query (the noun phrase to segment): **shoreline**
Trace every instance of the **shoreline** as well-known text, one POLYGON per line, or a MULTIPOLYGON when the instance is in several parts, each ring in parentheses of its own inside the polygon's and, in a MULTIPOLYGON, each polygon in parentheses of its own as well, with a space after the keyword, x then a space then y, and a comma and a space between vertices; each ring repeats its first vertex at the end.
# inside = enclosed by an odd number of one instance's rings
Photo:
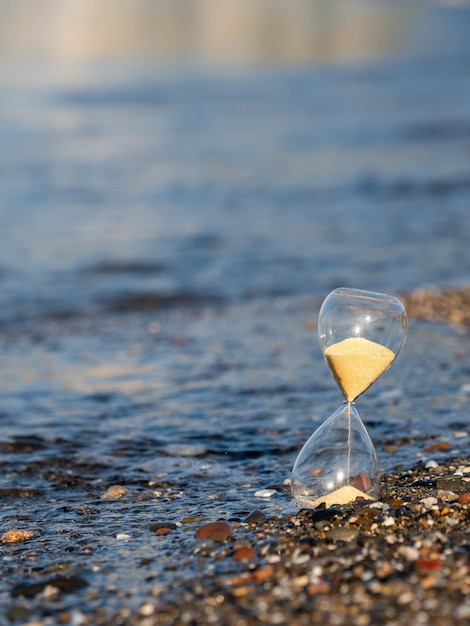
MULTIPOLYGON (((155 586, 153 594, 134 617, 122 615, 92 623, 107 625, 114 623, 145 626, 188 624, 231 624, 242 626, 261 624, 325 625, 329 626, 386 624, 390 626, 468 624, 470 617, 470 604, 466 601, 470 593, 470 535, 467 530, 470 517, 470 458, 463 457, 441 463, 419 464, 409 469, 383 476, 380 501, 365 501, 328 508, 302 509, 293 515, 267 518, 260 512, 252 512, 250 520, 229 520, 233 534, 194 539, 193 552, 186 557, 198 561, 200 574, 189 580, 176 580, 171 589, 155 586)), ((165 535, 169 540, 177 531, 172 530, 165 535)))

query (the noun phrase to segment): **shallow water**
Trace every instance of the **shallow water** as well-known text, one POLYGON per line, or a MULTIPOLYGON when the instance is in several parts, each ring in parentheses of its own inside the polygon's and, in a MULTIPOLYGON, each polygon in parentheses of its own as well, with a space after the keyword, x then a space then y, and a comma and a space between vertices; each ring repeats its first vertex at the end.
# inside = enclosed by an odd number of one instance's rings
MULTIPOLYGON (((339 406, 341 399, 319 351, 315 326, 319 302, 334 287, 346 285, 397 293, 427 284, 455 285, 469 281, 470 125, 469 10, 427 8, 422 17, 427 29, 399 54, 364 62, 222 68, 150 66, 140 60, 138 66, 96 65, 66 80, 4 78, 4 97, 0 101, 0 247, 0 381, 0 423, 2 530, 20 526, 37 533, 33 541, 18 547, 2 546, 3 569, 0 596, 12 620, 21 608, 27 615, 53 616, 64 610, 92 610, 105 605, 110 612, 139 606, 152 584, 174 580, 174 569, 194 548, 194 523, 187 522, 183 541, 155 537, 144 525, 164 520, 179 523, 187 516, 242 518, 253 509, 285 513, 294 509, 284 484, 299 448, 316 426, 339 406), (56 572, 75 575, 89 586, 49 599, 39 592, 24 600, 13 585, 47 580, 56 572), (129 488, 121 501, 100 498, 113 483, 129 488), (257 496, 259 489, 278 487, 271 499, 257 496)), ((390 371, 357 402, 385 469, 468 450, 469 338, 441 325, 412 322, 406 345, 390 371)), ((189 558, 182 576, 193 576, 198 564, 189 558)))

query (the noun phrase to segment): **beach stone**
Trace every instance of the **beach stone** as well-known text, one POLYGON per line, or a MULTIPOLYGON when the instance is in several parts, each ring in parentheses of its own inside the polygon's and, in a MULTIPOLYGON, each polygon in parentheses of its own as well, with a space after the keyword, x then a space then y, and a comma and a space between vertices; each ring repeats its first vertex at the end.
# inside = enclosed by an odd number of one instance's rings
POLYGON ((469 504, 470 502, 470 492, 464 492, 466 493, 462 493, 459 498, 459 503, 464 504, 469 504))
POLYGON ((147 525, 143 526, 152 532, 156 532, 162 529, 172 530, 176 530, 177 528, 176 524, 175 524, 171 522, 166 522, 162 521, 164 522, 158 522, 146 524, 147 525))
POLYGON ((274 489, 263 489, 256 491, 254 494, 255 497, 268 498, 269 498, 276 494, 278 492, 274 489))
POLYGON ((208 523, 202 526, 197 530, 195 534, 195 538, 201 540, 210 539, 214 541, 225 541, 233 536, 233 530, 231 526, 228 522, 224 521, 217 521, 208 523))
POLYGON ((128 493, 128 489, 126 487, 119 485, 114 485, 109 487, 105 493, 100 497, 103 499, 119 499, 123 497, 128 493))
POLYGON ((340 517, 340 513, 336 509, 332 508, 320 508, 311 512, 310 519, 314 522, 327 521, 334 518, 340 517))
POLYGON ((246 517, 244 521, 249 524, 258 525, 262 523, 266 520, 266 516, 264 512, 258 510, 254 510, 246 517))
POLYGON ((426 509, 430 509, 432 506, 436 505, 438 501, 436 497, 432 496, 427 497, 423 498, 420 501, 424 506, 426 509))
POLYGON ((423 478, 425 479, 418 479, 411 483, 409 487, 421 487, 434 488, 436 485, 436 481, 433 479, 423 478))
POLYGON ((237 549, 233 554, 233 560, 247 561, 256 559, 256 553, 251 547, 245 546, 237 549))
POLYGON ((356 528, 345 528, 339 527, 341 528, 334 528, 327 532, 327 538, 332 540, 336 542, 336 541, 340 541, 349 542, 354 541, 357 537, 360 531, 356 528))
POLYGON ((447 491, 452 491, 456 493, 463 493, 468 491, 469 487, 469 483, 463 480, 460 476, 452 475, 436 477, 436 485, 437 489, 447 491))
POLYGON ((31 531, 27 531, 19 529, 13 529, 6 532, 2 535, 1 539, 2 543, 9 544, 14 544, 23 542, 31 539, 35 534, 31 531))
POLYGON ((453 502, 459 500, 459 495, 452 491, 450 491, 438 490, 436 494, 437 497, 440 502, 453 502))
POLYGON ((53 587, 63 593, 72 593, 88 586, 88 583, 83 579, 79 577, 59 577, 54 577, 42 582, 32 583, 26 582, 20 583, 14 586, 11 592, 12 597, 34 597, 43 591, 47 587, 53 587))

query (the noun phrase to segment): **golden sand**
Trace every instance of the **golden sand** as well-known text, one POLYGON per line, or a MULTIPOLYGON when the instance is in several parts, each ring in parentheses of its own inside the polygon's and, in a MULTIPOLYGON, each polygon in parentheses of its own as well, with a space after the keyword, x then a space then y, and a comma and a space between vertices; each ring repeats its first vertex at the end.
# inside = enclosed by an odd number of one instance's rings
POLYGON ((313 501, 310 506, 315 507, 324 502, 327 507, 337 504, 346 504, 355 501, 357 497, 359 497, 368 500, 374 500, 371 496, 350 485, 346 485, 313 501))
POLYGON ((386 371, 396 357, 395 353, 385 346, 361 337, 352 337, 328 346, 323 353, 338 384, 342 390, 347 402, 352 402, 386 371))

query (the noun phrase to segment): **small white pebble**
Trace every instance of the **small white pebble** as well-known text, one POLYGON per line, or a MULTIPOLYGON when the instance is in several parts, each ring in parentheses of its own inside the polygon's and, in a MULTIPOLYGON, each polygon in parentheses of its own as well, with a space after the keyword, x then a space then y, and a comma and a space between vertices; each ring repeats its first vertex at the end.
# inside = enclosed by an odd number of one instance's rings
POLYGON ((59 595, 59 590, 56 586, 50 585, 46 585, 42 591, 40 595, 44 598, 52 598, 59 595))
POLYGON ((469 474, 470 472, 470 466, 466 466, 462 468, 463 475, 464 474, 469 474))
POLYGON ((415 595, 413 592, 409 591, 404 591, 406 592, 401 593, 397 600, 400 605, 405 605, 410 603, 415 599, 415 595))
POLYGON ((141 606, 139 610, 139 614, 144 617, 146 617, 152 615, 155 611, 155 607, 152 603, 148 602, 141 606))
POLYGON ((384 503, 380 501, 374 501, 368 505, 368 508, 381 509, 383 509, 384 505, 384 503))
POLYGON ((420 555, 419 551, 416 547, 412 546, 402 546, 399 548, 399 552, 406 560, 410 561, 414 561, 418 559, 420 555))
POLYGON ((382 523, 382 525, 387 527, 395 525, 395 520, 393 517, 389 516, 387 517, 385 517, 382 523))
POLYGON ((430 509, 432 506, 436 505, 438 501, 436 497, 432 496, 431 496, 420 499, 422 500, 419 501, 424 505, 426 509, 430 509))
POLYGON ((116 535, 116 539, 119 540, 126 540, 131 538, 131 535, 126 533, 119 533, 116 535))
POLYGON ((270 498, 271 497, 277 493, 277 491, 273 489, 262 489, 255 492, 254 495, 256 497, 266 498, 270 498))
POLYGON ((434 460, 429 460, 425 465, 425 469, 437 468, 438 467, 438 463, 434 460))
POLYGON ((455 431, 453 435, 455 439, 456 438, 464 438, 469 436, 469 433, 466 431, 455 431))
POLYGON ((301 554, 292 559, 292 563, 296 565, 301 565, 309 562, 311 558, 310 554, 301 554))
POLYGON ((101 495, 101 499, 119 499, 123 497, 128 493, 128 489, 126 487, 119 485, 114 485, 109 487, 105 493, 101 495))

